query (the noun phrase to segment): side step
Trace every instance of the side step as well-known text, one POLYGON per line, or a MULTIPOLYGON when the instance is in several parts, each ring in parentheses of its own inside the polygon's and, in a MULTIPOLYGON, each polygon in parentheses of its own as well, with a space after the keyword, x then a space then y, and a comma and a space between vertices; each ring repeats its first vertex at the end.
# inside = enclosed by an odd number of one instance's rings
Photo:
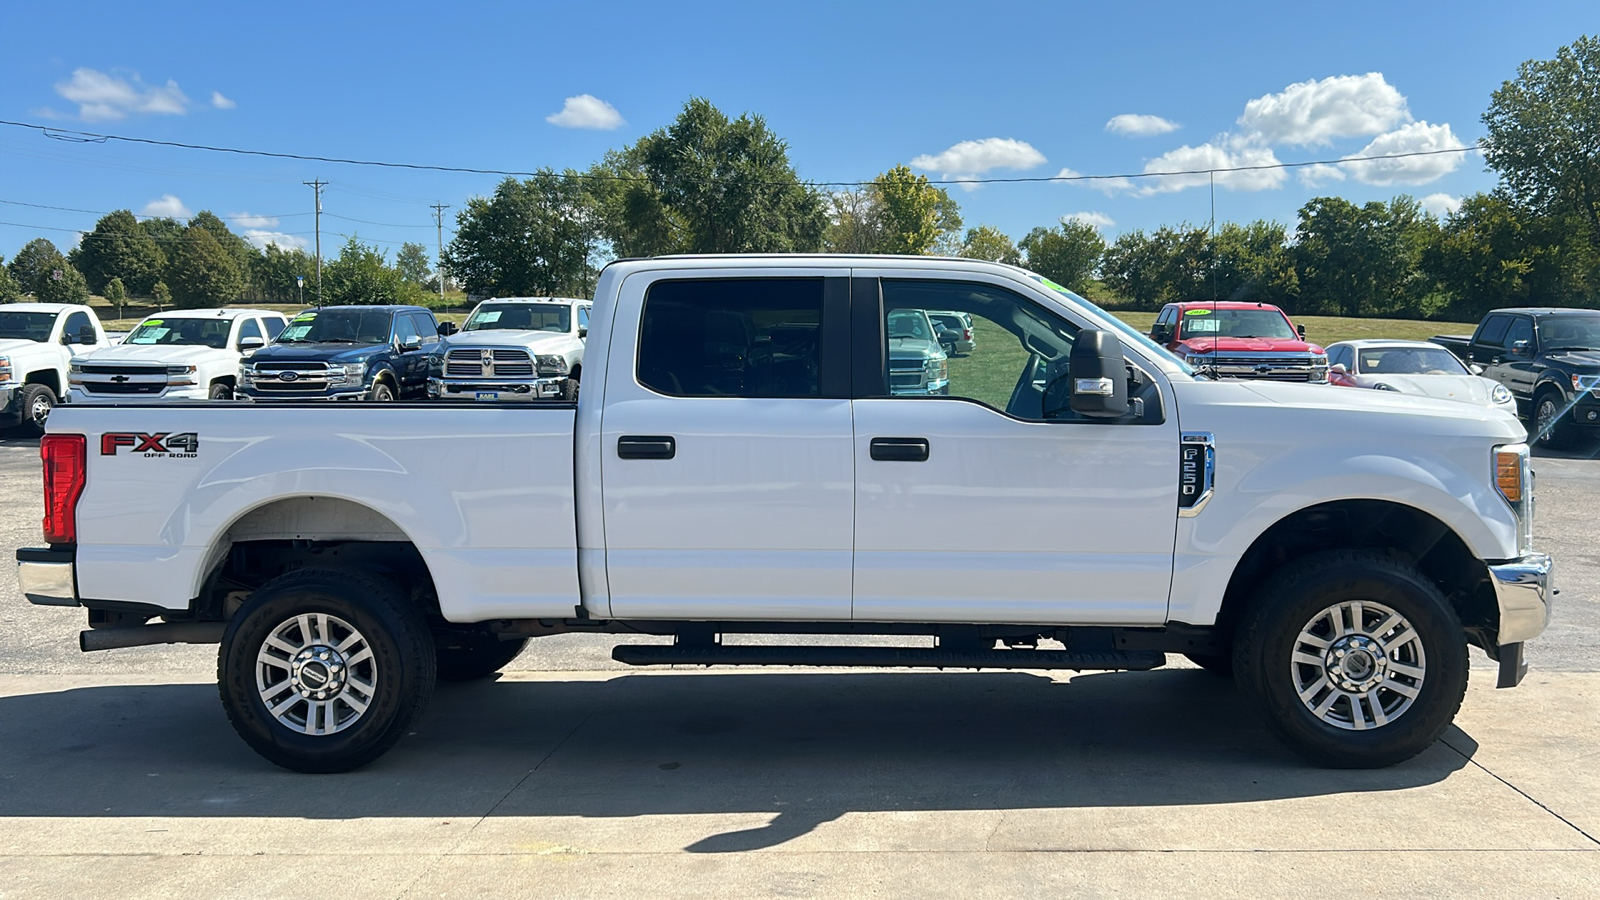
POLYGON ((923 648, 860 646, 772 646, 756 645, 678 644, 670 645, 618 645, 613 648, 612 659, 628 665, 754 665, 848 667, 923 667, 942 668, 1008 669, 1132 670, 1141 671, 1158 668, 1165 663, 1165 653, 1153 651, 1089 651, 1012 649, 1004 650, 955 650, 923 648))

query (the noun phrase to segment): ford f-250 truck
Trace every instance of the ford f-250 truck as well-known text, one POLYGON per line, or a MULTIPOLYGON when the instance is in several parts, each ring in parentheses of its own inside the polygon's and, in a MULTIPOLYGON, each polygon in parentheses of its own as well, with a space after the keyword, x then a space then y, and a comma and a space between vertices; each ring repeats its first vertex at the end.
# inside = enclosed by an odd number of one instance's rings
POLYGON ((1289 746, 1321 765, 1359 767, 1389 765, 1427 748, 1450 722, 1465 694, 1470 644, 1499 660, 1502 687, 1524 674, 1523 644, 1546 626, 1552 561, 1532 547, 1532 482, 1524 428, 1506 411, 1411 396, 1363 396, 1302 384, 1209 380, 1082 298, 1014 266, 912 257, 714 256, 620 261, 598 281, 583 390, 576 404, 240 405, 63 408, 44 439, 47 547, 18 550, 22 591, 33 604, 87 607, 82 649, 219 640, 220 699, 239 735, 268 760, 299 771, 343 771, 375 759, 402 737, 438 679, 488 676, 532 638, 569 632, 670 636, 672 643, 621 643, 612 654, 627 663, 1150 670, 1178 652, 1235 680, 1289 746), (887 321, 903 309, 965 311, 988 336, 937 395, 901 396, 892 389, 887 321), (737 634, 898 635, 903 646, 723 644, 737 634))

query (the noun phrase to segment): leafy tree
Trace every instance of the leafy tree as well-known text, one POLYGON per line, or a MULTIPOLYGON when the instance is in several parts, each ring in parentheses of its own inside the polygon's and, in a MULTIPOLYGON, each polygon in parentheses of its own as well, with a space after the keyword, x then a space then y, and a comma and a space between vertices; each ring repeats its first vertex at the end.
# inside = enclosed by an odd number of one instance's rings
POLYGON ((1214 262, 1215 295, 1222 299, 1270 303, 1293 311, 1299 284, 1293 256, 1289 253, 1287 229, 1281 223, 1258 220, 1247 225, 1227 223, 1220 226, 1210 245, 1214 262))
POLYGON ((70 267, 65 257, 48 238, 36 238, 23 246, 7 266, 9 272, 22 292, 39 297, 45 292, 47 282, 52 279, 53 273, 70 267))
POLYGON ((692 98, 672 124, 640 139, 635 145, 609 153, 590 171, 592 188, 598 200, 603 232, 618 254, 630 257, 665 253, 808 252, 820 249, 827 222, 821 195, 800 182, 788 160, 786 143, 773 134, 761 117, 746 114, 733 121, 704 98, 692 98))
POLYGON ((1420 265, 1422 252, 1438 225, 1408 197, 1399 197, 1389 204, 1375 201, 1358 206, 1340 198, 1314 198, 1300 210, 1295 251, 1303 312, 1326 311, 1351 316, 1395 314, 1417 315, 1428 288, 1420 265))
MULTIPOLYGON (((881 235, 878 253, 918 255, 929 253, 944 233, 946 227, 945 204, 950 200, 946 192, 930 184, 926 176, 915 174, 906 166, 899 165, 876 177, 870 187, 881 223, 881 235)), ((955 226, 960 227, 958 217, 955 226)))
POLYGON ((252 263, 250 281, 255 291, 262 299, 283 302, 302 302, 304 290, 297 283, 297 276, 304 277, 309 284, 314 282, 315 262, 311 255, 299 248, 284 249, 275 244, 268 243, 252 263))
POLYGON ((1567 233, 1560 220, 1533 214, 1512 201, 1505 192, 1467 196, 1458 210, 1449 217, 1437 239, 1424 250, 1422 264, 1428 275, 1451 298, 1450 317, 1474 320, 1495 307, 1546 304, 1577 306, 1594 305, 1599 283, 1592 277, 1594 254, 1585 244, 1563 240, 1567 233))
POLYGON ((22 298, 23 292, 8 268, 3 265, 4 257, 0 255, 0 303, 6 303, 19 302, 22 298))
POLYGON ((197 227, 204 230, 213 236, 217 242, 234 260, 241 279, 241 288, 237 297, 241 297, 251 290, 250 277, 255 265, 255 260, 262 254, 257 248, 243 237, 231 231, 225 222, 210 211, 203 210, 191 218, 188 230, 197 227))
POLYGON ((175 219, 168 217, 145 219, 139 225, 140 229, 152 239, 170 257, 172 253, 172 249, 181 238, 185 226, 175 219))
POLYGON ((1151 310, 1169 302, 1210 297, 1213 293, 1210 236, 1207 229, 1183 223, 1176 227, 1164 226, 1148 236, 1141 230, 1124 233, 1107 250, 1102 261, 1102 275, 1108 287, 1134 301, 1137 308, 1151 310))
POLYGON ((1575 237, 1600 252, 1600 134, 1600 39, 1585 35, 1569 46, 1560 48, 1554 60, 1528 60, 1519 67, 1517 78, 1504 84, 1491 95, 1491 102, 1482 119, 1488 131, 1482 147, 1487 163, 1500 174, 1509 199, 1540 215, 1571 219, 1575 237))
POLYGON ((522 182, 509 177, 498 185, 492 198, 472 198, 457 216, 457 234, 445 251, 445 266, 469 294, 492 296, 564 295, 586 294, 594 276, 590 258, 599 239, 600 217, 594 210, 594 201, 573 171, 561 175, 547 169, 522 182))
POLYGON ((118 210, 101 218, 93 231, 84 236, 73 261, 83 273, 91 290, 103 293, 111 279, 119 279, 137 295, 147 295, 160 276, 167 260, 163 251, 129 210, 118 210))
POLYGON ((1053 228, 1035 227, 1019 242, 1018 248, 1026 254, 1026 267, 1062 285, 1081 292, 1087 289, 1099 268, 1107 250, 1105 242, 1095 227, 1081 222, 1066 220, 1053 228))
POLYGON ((325 263, 323 274, 324 296, 329 305, 378 305, 414 303, 422 296, 420 286, 406 283, 398 270, 388 265, 385 254, 374 245, 364 245, 353 235, 342 248, 338 257, 325 263))
POLYGON ((199 222, 198 217, 185 228, 180 241, 176 242, 165 278, 170 282, 172 299, 178 308, 199 308, 225 305, 238 299, 245 289, 245 280, 236 257, 217 240, 210 228, 199 222))
POLYGON ((959 251, 959 255, 966 258, 997 262, 1013 265, 1021 265, 1021 256, 1017 247, 1006 234, 989 225, 981 225, 966 232, 959 251))
POLYGON ((854 188, 827 194, 829 223, 824 235, 824 247, 828 252, 851 254, 869 254, 877 252, 882 242, 882 219, 877 213, 877 207, 872 190, 865 188, 854 188))
POLYGON ((165 307, 171 305, 173 300, 171 291, 165 281, 158 281, 152 289, 152 298, 156 301, 159 311, 164 311, 165 307))
POLYGON ((421 243, 405 242, 397 254, 395 266, 404 281, 421 286, 429 284, 434 278, 434 264, 425 247, 421 243))
POLYGON ((35 291, 35 296, 38 302, 84 304, 90 300, 90 292, 84 277, 76 268, 69 264, 64 264, 61 268, 52 271, 39 290, 35 291))
POLYGON ((103 295, 108 302, 116 307, 118 320, 123 318, 123 306, 127 298, 126 290, 121 279, 117 277, 113 277, 108 281, 103 290, 103 295))

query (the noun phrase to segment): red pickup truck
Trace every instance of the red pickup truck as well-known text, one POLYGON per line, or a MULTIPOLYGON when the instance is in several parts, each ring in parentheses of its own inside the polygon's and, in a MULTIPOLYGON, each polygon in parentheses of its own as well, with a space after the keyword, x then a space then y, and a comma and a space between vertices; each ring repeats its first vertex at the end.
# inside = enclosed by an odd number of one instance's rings
POLYGON ((1294 325, 1282 310, 1270 304, 1230 301, 1194 301, 1166 304, 1153 325, 1149 336, 1191 364, 1225 378, 1242 378, 1281 381, 1325 382, 1328 374, 1327 354, 1323 347, 1304 341, 1305 327, 1294 325))

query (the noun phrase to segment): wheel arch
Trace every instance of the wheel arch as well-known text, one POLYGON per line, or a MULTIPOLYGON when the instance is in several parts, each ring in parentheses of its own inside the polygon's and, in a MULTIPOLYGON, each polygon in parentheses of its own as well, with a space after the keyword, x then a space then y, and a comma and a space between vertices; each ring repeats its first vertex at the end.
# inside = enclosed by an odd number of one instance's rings
POLYGON ((28 373, 24 380, 23 384, 40 384, 50 388, 58 399, 63 396, 63 390, 59 373, 55 370, 47 368, 38 370, 28 373))

